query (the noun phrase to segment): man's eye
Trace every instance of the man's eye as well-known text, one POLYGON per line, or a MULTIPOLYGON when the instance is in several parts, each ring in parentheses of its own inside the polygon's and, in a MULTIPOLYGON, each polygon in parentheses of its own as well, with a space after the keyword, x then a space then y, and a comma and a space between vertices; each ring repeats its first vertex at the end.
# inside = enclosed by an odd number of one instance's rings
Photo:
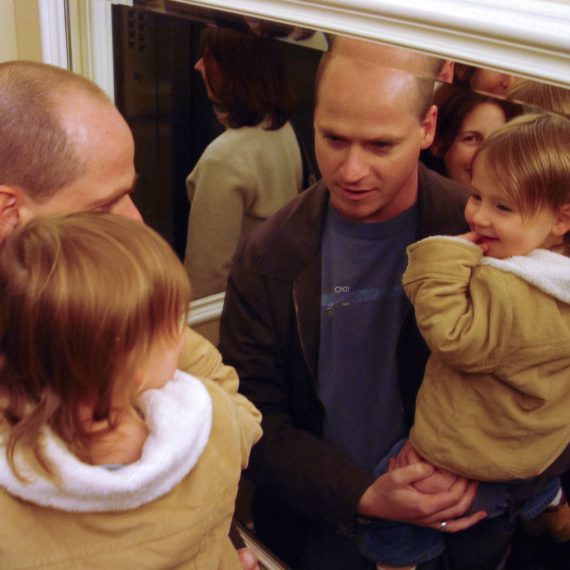
POLYGON ((104 213, 111 213, 116 205, 117 204, 124 198, 120 197, 104 204, 101 204, 95 208, 94 209, 93 211, 104 213))
POLYGON ((342 138, 335 135, 327 134, 328 135, 324 135, 324 139, 330 143, 333 144, 341 144, 345 141, 342 138))
POLYGON ((102 205, 97 207, 92 210, 93 212, 102 213, 109 213, 111 209, 111 206, 109 205, 102 205))

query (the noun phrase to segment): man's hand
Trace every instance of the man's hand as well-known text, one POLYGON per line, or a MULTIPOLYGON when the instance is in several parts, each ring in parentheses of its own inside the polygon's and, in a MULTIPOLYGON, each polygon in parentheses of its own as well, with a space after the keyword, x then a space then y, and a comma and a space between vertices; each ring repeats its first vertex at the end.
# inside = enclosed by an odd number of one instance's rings
POLYGON ((364 493, 359 504, 358 512, 364 516, 387 519, 442 530, 441 523, 445 522, 445 532, 455 532, 466 529, 485 518, 486 513, 482 511, 466 517, 461 516, 471 507, 478 484, 460 476, 448 491, 432 494, 424 494, 415 489, 414 484, 423 480, 434 472, 434 467, 427 463, 422 462, 403 467, 395 467, 395 460, 391 459, 390 470, 378 478, 364 493))

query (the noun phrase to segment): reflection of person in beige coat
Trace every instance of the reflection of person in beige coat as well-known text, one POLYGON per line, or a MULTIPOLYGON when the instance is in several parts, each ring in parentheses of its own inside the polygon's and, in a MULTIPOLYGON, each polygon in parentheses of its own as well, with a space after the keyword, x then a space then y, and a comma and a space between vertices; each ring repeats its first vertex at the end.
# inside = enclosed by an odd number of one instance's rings
POLYGON ((237 392, 238 380, 232 368, 223 366, 215 347, 196 341, 195 333, 180 331, 180 315, 185 315, 189 294, 186 274, 170 248, 152 230, 128 220, 92 214, 76 214, 64 218, 36 219, 8 239, 0 254, 0 289, 6 302, 1 308, 4 367, 0 375, 0 509, 8 523, 0 527, 0 568, 193 568, 197 569, 242 568, 228 536, 241 469, 247 465, 250 448, 261 436, 259 412, 237 392), (191 365, 196 373, 213 371, 216 378, 197 378, 177 369, 191 365))
POLYGON ((213 103, 216 116, 225 129, 205 150, 186 180, 187 192, 191 204, 184 264, 191 279, 194 299, 224 291, 232 259, 239 241, 247 238, 253 230, 299 192, 302 184, 302 157, 295 132, 289 120, 292 106, 292 94, 278 42, 252 34, 224 28, 206 27, 201 34, 201 48, 203 55, 194 67, 203 77, 208 97, 213 103))

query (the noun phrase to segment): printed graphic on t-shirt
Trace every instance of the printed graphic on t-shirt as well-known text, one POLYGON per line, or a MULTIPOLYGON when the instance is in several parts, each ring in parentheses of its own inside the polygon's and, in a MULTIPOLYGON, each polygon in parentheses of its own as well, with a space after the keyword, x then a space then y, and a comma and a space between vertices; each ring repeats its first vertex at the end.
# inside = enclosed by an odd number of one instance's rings
POLYGON ((351 287, 347 285, 343 286, 334 286, 332 293, 323 293, 321 297, 321 307, 324 308, 328 317, 332 317, 337 307, 349 307, 350 305, 366 303, 375 303, 382 299, 390 298, 399 301, 402 295, 402 288, 400 282, 389 286, 356 290, 351 291, 351 287))

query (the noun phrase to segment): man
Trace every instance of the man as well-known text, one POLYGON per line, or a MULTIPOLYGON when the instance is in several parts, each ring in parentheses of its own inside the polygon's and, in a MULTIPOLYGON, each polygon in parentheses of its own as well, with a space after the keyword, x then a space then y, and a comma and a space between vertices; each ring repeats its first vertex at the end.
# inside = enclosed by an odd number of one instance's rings
POLYGON ((130 196, 136 181, 134 162, 134 142, 128 125, 103 92, 96 85, 81 77, 58 68, 31 62, 7 62, 0 65, 0 236, 5 236, 14 227, 42 213, 64 213, 85 210, 106 211, 143 221, 130 196))
MULTIPOLYGON (((56 67, 32 62, 15 61, 0 64, 0 240, 18 226, 41 214, 93 211, 108 212, 143 221, 131 198, 136 182, 133 136, 126 122, 102 90, 87 79, 56 67)), ((219 352, 205 339, 187 327, 185 346, 178 367, 198 376, 206 376, 222 383, 237 383, 237 378, 233 369, 222 364, 219 352)), ((256 556, 246 548, 239 552, 243 568, 249 570, 257 568, 256 556)))
MULTIPOLYGON (((406 264, 405 247, 416 239, 435 234, 458 234, 466 231, 463 215, 466 190, 418 165, 419 152, 433 142, 437 110, 430 104, 433 84, 404 72, 333 52, 324 56, 317 79, 315 118, 316 157, 323 179, 270 218, 237 252, 230 275, 222 318, 220 348, 226 363, 236 367, 243 392, 263 413, 264 437, 253 450, 249 473, 255 485, 252 509, 257 535, 293 568, 359 569, 372 567, 350 542, 356 525, 373 516, 445 530, 447 538, 483 519, 484 512, 464 516, 474 497, 474 485, 461 478, 448 492, 427 496, 416 492, 412 485, 433 471, 424 462, 391 471, 375 479, 371 470, 407 432, 412 422, 414 401, 428 355, 399 282, 406 264)), ((484 549, 471 542, 468 532, 456 535, 458 557, 450 556, 456 568, 495 568, 504 556, 508 534, 502 527, 488 531, 498 543, 484 542, 484 549)))

